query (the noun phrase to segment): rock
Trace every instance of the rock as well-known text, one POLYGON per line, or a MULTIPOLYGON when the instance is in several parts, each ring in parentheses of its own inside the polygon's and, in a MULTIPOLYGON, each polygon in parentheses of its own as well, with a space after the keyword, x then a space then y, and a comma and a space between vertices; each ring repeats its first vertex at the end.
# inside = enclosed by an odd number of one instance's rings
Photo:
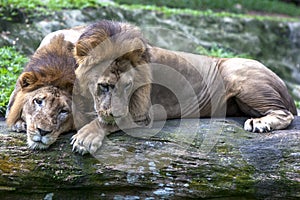
POLYGON ((8 199, 33 198, 42 199, 50 196, 56 199, 142 199, 217 198, 272 199, 296 199, 300 197, 300 175, 299 171, 300 153, 300 120, 298 116, 288 130, 275 131, 268 134, 259 134, 247 132, 242 129, 241 125, 245 119, 240 118, 224 119, 197 119, 173 120, 167 121, 162 130, 135 130, 111 134, 105 140, 101 149, 93 156, 82 156, 71 152, 71 147, 69 143, 70 134, 63 135, 50 149, 43 151, 31 151, 26 148, 25 134, 9 133, 2 121, 0 128, 1 132, 0 155, 0 193, 8 199))

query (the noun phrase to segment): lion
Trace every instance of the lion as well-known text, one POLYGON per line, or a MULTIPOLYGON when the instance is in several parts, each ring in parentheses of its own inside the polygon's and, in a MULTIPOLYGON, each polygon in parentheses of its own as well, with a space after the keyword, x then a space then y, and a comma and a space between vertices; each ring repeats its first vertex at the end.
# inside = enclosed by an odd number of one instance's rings
POLYGON ((103 20, 87 27, 75 45, 74 54, 78 67, 75 72, 77 78, 73 93, 73 102, 74 120, 80 129, 72 138, 73 151, 83 154, 88 153, 94 154, 101 146, 105 136, 121 129, 151 126, 153 120, 159 120, 181 118, 215 117, 230 116, 243 116, 248 117, 244 124, 245 131, 262 133, 285 128, 289 126, 297 112, 294 102, 290 95, 284 82, 274 73, 258 61, 249 59, 237 58, 218 58, 168 50, 150 45, 143 36, 139 28, 130 24, 103 20))
POLYGON ((6 118, 7 125, 15 132, 27 132, 27 144, 30 149, 45 149, 55 142, 61 133, 74 130, 74 125, 72 115, 72 92, 75 78, 76 61, 73 54, 74 43, 65 40, 64 34, 56 34, 38 48, 35 52, 19 77, 17 81, 15 89, 11 95, 7 111, 6 118))

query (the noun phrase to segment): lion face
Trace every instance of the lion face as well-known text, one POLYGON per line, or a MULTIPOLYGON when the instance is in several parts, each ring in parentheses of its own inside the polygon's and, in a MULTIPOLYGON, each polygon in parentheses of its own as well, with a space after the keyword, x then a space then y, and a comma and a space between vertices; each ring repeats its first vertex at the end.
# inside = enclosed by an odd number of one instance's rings
MULTIPOLYGON (((74 52, 74 56, 78 63, 78 67, 75 72, 78 80, 78 91, 73 92, 73 94, 79 94, 83 98, 77 102, 84 102, 86 98, 93 99, 93 110, 97 115, 100 123, 114 125, 118 121, 125 118, 138 123, 143 123, 149 120, 150 95, 152 74, 149 64, 149 56, 147 44, 142 37, 141 32, 135 27, 121 23, 111 23, 106 21, 102 21, 87 28, 75 46, 74 52)), ((74 116, 76 125, 79 120, 76 116, 82 116, 82 113, 74 116)), ((75 110, 81 110, 79 104, 75 110)), ((88 114, 86 111, 83 115, 88 114)), ((82 103, 85 105, 89 103, 82 103)))
POLYGON ((65 131, 70 130, 70 126, 72 126, 71 103, 71 97, 65 92, 55 87, 51 86, 47 86, 38 89, 34 91, 27 94, 25 98, 26 98, 22 113, 22 119, 26 122, 27 128, 27 141, 29 148, 34 149, 44 149, 48 148, 51 144, 55 142, 60 134, 65 131))
POLYGON ((113 66, 109 67, 104 73, 99 76, 91 88, 91 92, 94 99, 94 108, 98 116, 100 122, 107 124, 115 124, 115 118, 123 118, 127 116, 130 110, 129 106, 129 102, 132 95, 134 91, 134 79, 135 69, 131 65, 129 61, 124 60, 121 64, 122 64, 122 70, 118 69, 118 71, 114 70, 118 64, 116 66, 116 62, 112 64, 113 66))

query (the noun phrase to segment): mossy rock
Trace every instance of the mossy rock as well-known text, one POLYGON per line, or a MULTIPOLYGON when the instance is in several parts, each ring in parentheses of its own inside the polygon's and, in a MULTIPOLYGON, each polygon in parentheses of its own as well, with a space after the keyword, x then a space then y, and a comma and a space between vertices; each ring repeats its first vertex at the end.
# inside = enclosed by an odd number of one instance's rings
POLYGON ((118 132, 110 135, 106 138, 102 147, 96 154, 83 156, 73 153, 69 140, 71 133, 62 136, 50 149, 43 151, 33 151, 26 149, 25 134, 8 133, 3 122, 1 123, 0 166, 1 173, 0 184, 0 192, 8 198, 16 198, 29 199, 36 198, 41 199, 49 195, 59 199, 86 198, 84 199, 143 198, 175 199, 180 198, 238 198, 251 199, 256 198, 263 199, 267 198, 278 199, 296 199, 300 194, 299 171, 297 167, 300 160, 299 154, 300 150, 299 136, 300 124, 298 116, 288 130, 275 131, 270 134, 260 134, 245 132, 242 128, 243 118, 225 119, 206 119, 168 120, 162 130, 133 130, 129 132, 118 132))

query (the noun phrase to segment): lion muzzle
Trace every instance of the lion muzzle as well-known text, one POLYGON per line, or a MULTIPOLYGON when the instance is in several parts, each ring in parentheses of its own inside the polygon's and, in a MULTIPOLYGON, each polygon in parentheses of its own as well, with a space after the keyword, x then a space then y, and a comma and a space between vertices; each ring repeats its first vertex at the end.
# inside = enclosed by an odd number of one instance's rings
POLYGON ((38 133, 42 136, 44 136, 49 134, 52 133, 52 130, 45 130, 38 128, 37 127, 38 133))

